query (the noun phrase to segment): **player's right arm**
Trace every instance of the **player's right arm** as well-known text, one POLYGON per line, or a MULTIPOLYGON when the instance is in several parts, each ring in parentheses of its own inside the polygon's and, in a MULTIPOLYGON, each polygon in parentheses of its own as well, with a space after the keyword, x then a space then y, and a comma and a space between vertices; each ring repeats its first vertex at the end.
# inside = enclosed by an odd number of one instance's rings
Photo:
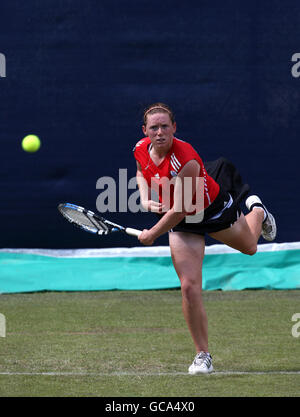
POLYGON ((136 178, 140 194, 141 203, 144 209, 155 213, 161 213, 163 209, 162 203, 151 200, 151 192, 150 188, 149 188, 146 180, 143 175, 141 167, 138 161, 136 161, 137 167, 137 169, 136 178))

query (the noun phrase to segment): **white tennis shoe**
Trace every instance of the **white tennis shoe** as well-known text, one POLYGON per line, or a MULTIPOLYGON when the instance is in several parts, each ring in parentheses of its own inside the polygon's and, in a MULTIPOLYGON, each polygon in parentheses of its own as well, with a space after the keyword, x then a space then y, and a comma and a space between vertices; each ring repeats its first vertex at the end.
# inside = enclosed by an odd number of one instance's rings
POLYGON ((264 239, 268 241, 273 241, 275 238, 277 233, 277 229, 275 220, 273 216, 266 208, 262 203, 259 197, 255 195, 250 195, 247 199, 245 203, 249 211, 251 211, 255 206, 258 207, 262 207, 266 213, 266 217, 262 225, 262 230, 261 234, 264 239))
POLYGON ((212 362, 212 358, 210 354, 202 351, 196 355, 194 360, 188 371, 191 375, 212 373, 213 369, 212 362))

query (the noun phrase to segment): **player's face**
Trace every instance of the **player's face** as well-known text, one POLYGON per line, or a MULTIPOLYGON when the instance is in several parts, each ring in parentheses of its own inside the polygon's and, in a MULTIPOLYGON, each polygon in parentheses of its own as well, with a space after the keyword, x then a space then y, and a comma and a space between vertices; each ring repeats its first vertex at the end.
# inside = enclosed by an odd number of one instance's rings
POLYGON ((172 145, 174 134, 176 131, 176 123, 172 123, 169 114, 165 113, 155 113, 147 116, 147 124, 143 126, 143 133, 150 138, 154 148, 160 151, 169 150, 172 145))

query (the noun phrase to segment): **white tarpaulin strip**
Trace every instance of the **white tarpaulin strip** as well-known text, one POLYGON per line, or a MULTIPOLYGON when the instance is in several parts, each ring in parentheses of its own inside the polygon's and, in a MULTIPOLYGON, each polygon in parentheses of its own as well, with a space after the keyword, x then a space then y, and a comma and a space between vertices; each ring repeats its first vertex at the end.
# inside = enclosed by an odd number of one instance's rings
MULTIPOLYGON (((170 257, 170 250, 169 246, 154 246, 152 247, 112 248, 88 249, 20 249, 6 248, 0 249, 0 252, 22 254, 30 254, 57 257, 79 258, 100 257, 170 257)), ((262 244, 258 245, 258 252, 269 252, 289 250, 300 250, 300 242, 287 242, 285 243, 278 243, 262 244)), ((205 251, 206 255, 233 253, 239 253, 238 251, 222 244, 216 244, 214 245, 206 246, 205 251)))

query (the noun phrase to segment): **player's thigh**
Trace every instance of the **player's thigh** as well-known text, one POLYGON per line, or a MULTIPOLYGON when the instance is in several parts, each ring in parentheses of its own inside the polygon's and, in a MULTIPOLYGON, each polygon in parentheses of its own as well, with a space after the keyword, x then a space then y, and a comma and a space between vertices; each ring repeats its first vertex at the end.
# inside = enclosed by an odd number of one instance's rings
POLYGON ((205 246, 205 241, 204 236, 190 233, 180 232, 169 232, 169 241, 172 259, 176 271, 180 279, 196 280, 202 277, 202 268, 205 246))
POLYGON ((256 242, 243 213, 242 213, 236 222, 229 228, 213 233, 211 233, 208 235, 222 243, 244 253, 250 253, 255 250, 256 242))

